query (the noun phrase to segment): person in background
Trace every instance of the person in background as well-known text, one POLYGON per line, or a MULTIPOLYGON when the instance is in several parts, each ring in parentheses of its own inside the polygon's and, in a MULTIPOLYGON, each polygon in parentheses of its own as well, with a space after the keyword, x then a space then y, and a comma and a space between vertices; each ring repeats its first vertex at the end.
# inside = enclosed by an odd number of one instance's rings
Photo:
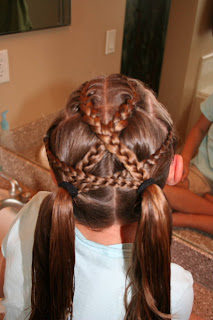
POLYGON ((201 116, 190 132, 181 154, 183 158, 183 175, 180 183, 175 186, 165 186, 164 191, 171 206, 175 212, 173 215, 173 220, 174 226, 190 227, 204 231, 213 234, 213 123, 213 95, 210 95, 201 105, 201 116))
POLYGON ((85 83, 72 93, 66 107, 50 127, 44 139, 48 158, 53 178, 56 184, 55 192, 39 192, 21 211, 3 242, 1 262, 3 271, 1 290, 5 297, 3 303, 6 310, 5 319, 45 319, 108 320, 171 319, 188 320, 191 313, 193 301, 193 280, 191 274, 178 265, 171 263, 170 249, 172 230, 172 214, 163 191, 166 182, 172 185, 178 182, 182 175, 182 157, 174 154, 177 143, 176 132, 168 112, 156 99, 153 93, 141 82, 118 74, 95 78, 85 83))

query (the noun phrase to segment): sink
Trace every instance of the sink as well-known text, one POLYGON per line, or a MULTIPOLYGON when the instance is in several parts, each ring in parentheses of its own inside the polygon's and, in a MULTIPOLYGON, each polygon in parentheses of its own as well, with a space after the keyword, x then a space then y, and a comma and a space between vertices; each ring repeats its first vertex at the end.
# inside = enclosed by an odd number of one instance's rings
MULTIPOLYGON (((11 201, 5 201, 5 205, 7 206, 0 210, 0 244, 1 244, 3 239, 7 232, 12 222, 16 216, 16 215, 20 209, 21 208, 17 206, 11 201)), ((7 190, 1 189, 0 190, 0 200, 7 198, 9 198, 9 193, 7 190)), ((15 199, 10 199, 13 200, 15 199)))

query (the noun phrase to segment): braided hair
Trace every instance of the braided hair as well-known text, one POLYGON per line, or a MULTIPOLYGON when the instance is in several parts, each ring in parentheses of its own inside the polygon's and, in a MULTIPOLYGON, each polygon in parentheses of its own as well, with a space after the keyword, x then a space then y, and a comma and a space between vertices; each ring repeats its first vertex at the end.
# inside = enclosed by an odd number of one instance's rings
POLYGON ((45 198, 41 205, 35 232, 32 271, 32 309, 30 319, 49 319, 53 320, 73 318, 73 310, 75 250, 75 220, 84 225, 96 230, 100 230, 111 226, 115 223, 126 224, 137 222, 138 226, 132 251, 132 260, 128 274, 130 281, 125 293, 126 309, 125 319, 132 320, 164 319, 170 317, 170 254, 171 232, 171 212, 162 190, 165 184, 173 157, 177 139, 171 118, 165 109, 157 100, 152 92, 142 82, 117 74, 106 77, 101 76, 85 83, 72 93, 65 108, 51 126, 44 140, 49 163, 59 186, 56 191, 45 198), (142 198, 137 191, 141 183, 151 178, 157 182, 148 186, 143 192, 142 198), (71 196, 69 190, 61 187, 64 182, 72 185, 77 192, 75 197, 71 196), (130 302, 126 295, 130 287, 132 292, 130 302))

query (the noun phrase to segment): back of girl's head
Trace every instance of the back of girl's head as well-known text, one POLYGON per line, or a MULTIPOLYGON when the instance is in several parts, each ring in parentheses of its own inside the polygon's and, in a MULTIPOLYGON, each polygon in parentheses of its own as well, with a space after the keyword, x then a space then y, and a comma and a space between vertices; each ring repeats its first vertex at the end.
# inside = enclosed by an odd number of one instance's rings
POLYGON ((146 89, 142 83, 119 75, 112 75, 106 78, 100 77, 89 81, 72 94, 65 109, 55 123, 50 136, 49 148, 52 154, 49 153, 50 165, 56 177, 58 184, 64 180, 72 183, 77 187, 79 194, 74 201, 75 216, 78 221, 94 228, 107 227, 116 222, 123 224, 134 220, 138 221, 139 217, 133 209, 137 194, 136 190, 142 181, 150 177, 159 179, 158 184, 163 186, 167 177, 169 167, 173 154, 173 142, 174 138, 171 119, 165 110, 156 99, 150 90, 146 89), (52 155, 58 157, 59 163, 52 155))
MULTIPOLYGON (((47 297, 50 292, 54 297, 45 302, 52 306, 51 299, 54 301, 54 308, 50 307, 49 313, 51 319, 61 319, 69 311, 72 316, 72 302, 74 291, 74 260, 75 254, 74 241, 74 226, 75 220, 95 230, 109 227, 115 223, 123 225, 138 221, 138 228, 133 247, 133 257, 129 274, 133 293, 131 301, 126 304, 126 319, 158 319, 170 311, 169 265, 170 261, 171 216, 162 189, 166 182, 176 143, 176 137, 171 119, 167 112, 156 99, 153 93, 142 82, 116 74, 107 77, 101 76, 85 83, 77 90, 72 93, 66 106, 47 132, 45 143, 50 166, 59 186, 63 181, 70 182, 78 191, 78 195, 73 199, 66 190, 59 187, 56 193, 45 199, 41 207, 35 235, 33 266, 32 313, 31 319, 36 319, 38 304, 35 297, 40 292, 36 285, 36 269, 42 269, 38 262, 39 255, 44 257, 52 255, 56 257, 59 251, 62 260, 73 260, 68 266, 72 280, 68 285, 60 276, 61 272, 66 279, 66 266, 56 267, 54 262, 50 258, 47 262, 49 266, 50 283, 46 283, 47 297), (39 241, 46 219, 41 217, 43 210, 49 218, 49 237, 45 241, 49 252, 43 252, 39 241), (137 191, 142 182, 153 177, 157 183, 146 188, 142 197, 137 191), (64 300, 59 298, 59 294, 54 295, 55 280, 58 286, 63 285, 63 296, 66 291, 64 300), (158 279, 159 274, 164 277, 163 281, 158 279), (67 240, 71 244, 67 249, 67 240), (67 254, 68 249, 72 252, 67 254)), ((43 277, 41 271, 40 282, 43 277)))

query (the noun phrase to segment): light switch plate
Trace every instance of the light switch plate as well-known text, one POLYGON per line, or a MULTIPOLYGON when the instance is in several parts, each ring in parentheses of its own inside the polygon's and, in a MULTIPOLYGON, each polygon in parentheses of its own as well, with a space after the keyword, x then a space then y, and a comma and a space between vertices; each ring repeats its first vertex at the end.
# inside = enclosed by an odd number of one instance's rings
POLYGON ((108 30, 106 33, 106 38, 105 53, 106 55, 115 52, 116 36, 117 30, 108 30))

